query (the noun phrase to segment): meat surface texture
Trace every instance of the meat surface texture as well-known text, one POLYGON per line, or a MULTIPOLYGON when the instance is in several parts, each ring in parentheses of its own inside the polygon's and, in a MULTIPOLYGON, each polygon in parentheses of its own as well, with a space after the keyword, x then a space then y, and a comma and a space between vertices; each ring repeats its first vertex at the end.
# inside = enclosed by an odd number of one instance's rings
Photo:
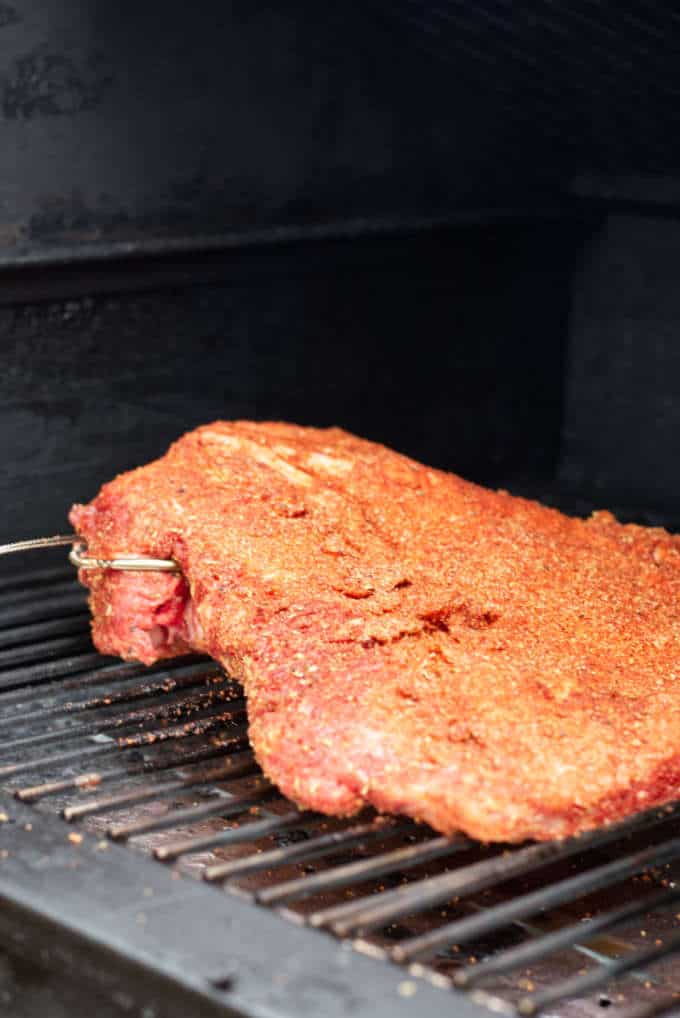
POLYGON ((277 423, 217 422, 184 435, 161 459, 116 478, 87 506, 74 506, 70 520, 96 557, 137 553, 176 559, 183 575, 82 570, 80 579, 90 586, 94 641, 102 651, 148 662, 196 648, 214 657, 246 686, 251 742, 263 770, 295 803, 330 814, 352 814, 368 803, 382 811, 409 814, 448 834, 458 830, 487 841, 562 837, 680 796, 680 538, 659 529, 620 524, 606 511, 584 521, 502 492, 492 492, 336 429, 322 430, 277 423))

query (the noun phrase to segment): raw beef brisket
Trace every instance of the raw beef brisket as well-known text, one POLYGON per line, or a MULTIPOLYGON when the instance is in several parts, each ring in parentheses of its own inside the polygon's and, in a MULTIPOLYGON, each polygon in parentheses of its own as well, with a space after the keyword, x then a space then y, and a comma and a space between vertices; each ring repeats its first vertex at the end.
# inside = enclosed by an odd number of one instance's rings
POLYGON ((70 519, 95 556, 138 553, 177 559, 183 575, 83 570, 80 578, 90 586, 94 640, 102 651, 149 662, 194 648, 211 654, 246 685, 252 746, 265 772, 296 803, 328 813, 353 813, 369 802, 380 810, 410 814, 447 833, 459 830, 488 841, 564 836, 680 795, 680 539, 660 529, 621 525, 607 512, 582 521, 525 500, 477 486, 335 429, 322 430, 275 423, 213 423, 183 436, 160 460, 114 479, 89 506, 74 506, 70 519))

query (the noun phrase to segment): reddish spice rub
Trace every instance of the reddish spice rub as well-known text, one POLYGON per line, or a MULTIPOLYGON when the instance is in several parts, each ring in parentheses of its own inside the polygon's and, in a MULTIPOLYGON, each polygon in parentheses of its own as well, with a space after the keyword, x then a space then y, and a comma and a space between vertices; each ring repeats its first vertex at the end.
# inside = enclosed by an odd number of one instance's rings
POLYGON ((335 429, 321 430, 276 423, 218 422, 184 435, 160 460, 114 479, 89 506, 74 506, 70 519, 95 556, 138 553, 177 559, 184 575, 83 571, 80 578, 91 587, 94 641, 102 651, 149 662, 196 648, 213 656, 246 685, 252 745, 266 774, 296 803, 327 813, 352 814, 365 804, 422 819, 446 834, 460 829, 483 840, 563 837, 680 795, 680 538, 659 529, 620 524, 606 511, 584 521, 507 494, 487 490, 335 429))

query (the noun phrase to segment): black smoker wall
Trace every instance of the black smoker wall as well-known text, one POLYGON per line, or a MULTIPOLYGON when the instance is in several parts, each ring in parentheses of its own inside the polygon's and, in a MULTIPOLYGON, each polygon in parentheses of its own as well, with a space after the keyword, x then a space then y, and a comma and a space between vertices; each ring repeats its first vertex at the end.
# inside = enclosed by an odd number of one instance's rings
POLYGON ((483 78, 451 82, 450 73, 379 17, 369 3, 320 4, 307 0, 261 3, 250 0, 215 0, 193 5, 171 0, 10 0, 0 5, 0 255, 76 244, 225 231, 247 231, 285 224, 300 226, 347 218, 440 214, 462 209, 528 205, 554 198, 569 172, 523 155, 523 138, 483 78))
POLYGON ((551 244, 555 223, 448 231, 383 239, 289 246, 277 251, 243 252, 224 258, 219 266, 190 264, 194 284, 53 301, 17 303, 0 310, 0 331, 6 370, 0 374, 1 496, 3 504, 3 539, 62 529, 70 502, 91 497, 106 478, 157 455, 185 429, 218 417, 278 418, 319 425, 339 424, 440 466, 451 467, 487 483, 537 485, 553 479, 559 450, 569 280, 584 228, 560 227, 561 245, 551 244), (222 276, 208 285, 199 281, 208 271, 222 276))
POLYGON ((238 231, 366 217, 448 214, 494 208, 531 208, 566 200, 568 193, 633 194, 677 202, 680 149, 679 69, 680 25, 674 4, 591 2, 562 4, 499 0, 463 3, 458 0, 351 0, 342 4, 321 4, 308 0, 214 0, 192 5, 172 0, 4 0, 0 5, 0 256, 66 244, 203 232, 238 231))

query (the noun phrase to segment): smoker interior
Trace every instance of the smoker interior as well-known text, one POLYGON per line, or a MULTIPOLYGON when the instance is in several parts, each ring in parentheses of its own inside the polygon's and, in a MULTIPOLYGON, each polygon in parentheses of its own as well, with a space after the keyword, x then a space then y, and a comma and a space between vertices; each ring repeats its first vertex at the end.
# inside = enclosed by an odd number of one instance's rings
MULTIPOLYGON (((456 3, 376 0, 360 5, 213 3, 189 12, 185 4, 31 2, 0 5, 4 60, 0 82, 0 312, 1 542, 64 531, 69 505, 89 499, 112 475, 158 456, 182 431, 215 418, 285 419, 311 425, 340 425, 445 469, 583 514, 605 506, 624 519, 679 529, 680 499, 675 474, 680 452, 678 49, 678 18, 666 5, 456 3)), ((16 1014, 313 1016, 479 1016, 540 1008, 545 1015, 670 1014, 680 979, 675 881, 680 833, 674 809, 563 846, 492 848, 439 838, 425 827, 368 814, 342 822, 300 814, 265 783, 250 756, 239 688, 204 661, 179 661, 150 671, 99 657, 89 643, 86 604, 61 551, 0 564, 0 1002, 16 1014)))
MULTIPOLYGON (((97 941, 109 923, 95 896, 89 899, 89 930, 74 919, 63 869, 117 901, 112 930, 131 916, 142 931, 171 908, 185 928, 184 964, 194 968, 199 987, 187 1013, 257 1014, 257 1007, 243 998, 242 971, 231 953, 233 934, 213 945, 222 966, 205 978, 200 937, 220 938, 220 922, 204 910, 193 928, 185 884, 201 881, 226 919, 245 902, 255 917, 271 911, 308 938, 341 939, 366 965, 389 968, 393 981, 384 1000, 352 1001, 359 975, 345 958, 344 981, 331 1004, 312 962, 300 958, 315 999, 329 1014, 364 1013, 463 1013, 468 1006, 509 1014, 649 1014, 672 1013, 678 990, 680 887, 680 812, 673 805, 565 842, 485 847, 461 836, 448 839, 407 819, 364 814, 344 821, 302 811, 283 799, 261 774, 249 749, 243 690, 208 659, 183 658, 149 668, 99 656, 90 644, 86 599, 67 566, 4 572, 0 584, 0 784, 0 897, 3 901, 2 929, 11 973, 51 957, 31 930, 24 892, 39 878, 38 908, 46 922, 54 907, 64 928, 74 927, 89 946, 90 965, 106 972, 106 955, 97 941), (143 885, 129 905, 112 854, 122 846, 143 885), (169 889, 155 888, 146 868, 155 864, 176 879, 169 889)), ((167 959, 158 945, 146 962, 146 979, 132 991, 82 977, 86 966, 77 967, 79 994, 104 1013, 168 1013, 169 987, 156 988, 152 977, 167 959)), ((276 979, 276 951, 265 928, 256 951, 269 961, 269 978, 276 979)), ((294 1014, 305 994, 295 999, 277 1012, 294 1014)), ((3 990, 9 1003, 19 991, 16 982, 3 990)), ((286 929, 274 929, 274 945, 287 939, 286 929)))
MULTIPOLYGON (((3 992, 31 1013, 88 993, 88 1006, 123 1014, 125 1001, 161 1014, 188 1013, 298 1014, 322 1001, 326 1014, 414 1014, 542 1008, 544 1014, 651 1014, 673 1009, 678 976, 675 861, 680 835, 673 813, 595 835, 592 844, 498 850, 443 840, 417 825, 363 816, 342 823, 300 815, 265 784, 249 757, 241 692, 204 662, 179 663, 152 672, 100 658, 89 644, 87 611, 62 551, 2 563, 0 626, 0 777, 6 823, 0 824, 4 944, 3 992), (113 957, 129 961, 134 936, 155 927, 138 982, 124 965, 112 987, 113 957), (80 886, 96 889, 106 900, 73 914, 80 886), (221 930, 238 906, 240 931, 255 923, 249 938, 221 930), (28 921, 29 914, 59 928, 44 940, 28 921), (79 939, 69 956, 53 953, 71 932, 79 939), (180 946, 165 944, 169 927, 187 931, 180 946), (141 895, 107 915, 109 900, 141 895), (101 936, 126 940, 104 950, 101 936), (194 902, 185 886, 210 895, 194 902), (163 905, 145 901, 146 887, 163 905)), ((677 354, 672 338, 678 311, 672 264, 680 233, 675 221, 583 206, 568 216, 436 226, 236 248, 64 261, 6 269, 2 315, 9 370, 0 377, 5 445, 2 484, 6 540, 62 531, 70 502, 88 499, 112 474, 157 455, 181 431, 213 417, 281 418, 322 425, 336 423, 487 484, 505 487, 583 513, 607 505, 622 518, 677 527, 677 354)))
MULTIPOLYGON (((30 1014, 66 1006, 74 993, 102 1012, 194 1013, 295 1015, 323 1005, 323 1014, 435 1014, 542 1009, 544 1014, 654 1014, 673 1009, 679 969, 675 879, 680 834, 673 812, 573 845, 495 849, 440 839, 428 829, 366 815, 343 823, 300 815, 264 783, 248 753, 241 692, 204 662, 182 662, 151 672, 98 657, 89 643, 86 604, 61 551, 2 562, 0 625, 0 776, 5 823, 0 823, 4 995, 30 1014)), ((568 215, 438 225, 255 245, 84 258, 6 268, 2 318, 9 369, 0 376, 5 451, 1 478, 6 540, 62 531, 70 502, 89 499, 110 476, 159 454, 183 430, 214 417, 284 418, 319 425, 336 423, 466 476, 584 513, 606 505, 622 518, 677 527, 677 353, 673 338, 678 309, 673 265, 680 234, 676 220, 583 206, 568 215)))

